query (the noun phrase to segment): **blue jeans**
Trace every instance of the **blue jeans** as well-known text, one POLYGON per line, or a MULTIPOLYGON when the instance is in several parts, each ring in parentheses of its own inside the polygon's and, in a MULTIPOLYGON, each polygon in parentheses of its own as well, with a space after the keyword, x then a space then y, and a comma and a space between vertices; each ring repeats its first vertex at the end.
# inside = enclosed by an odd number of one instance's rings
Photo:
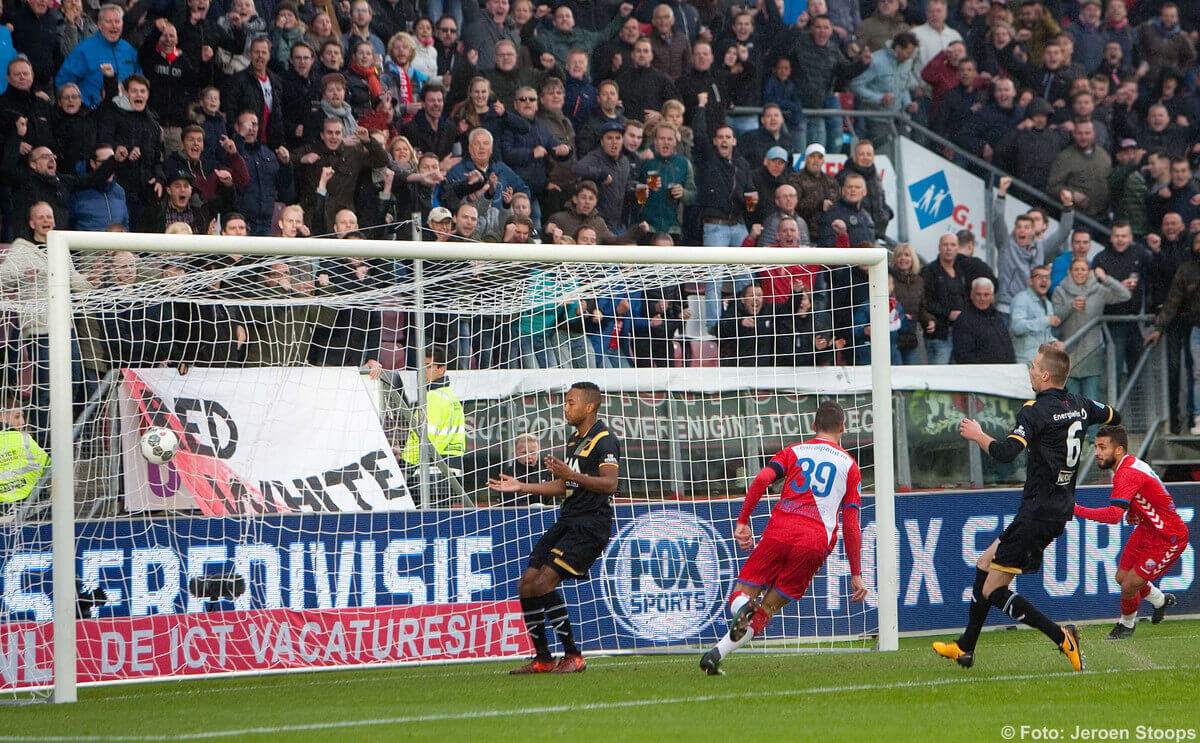
POLYGON ((1092 375, 1085 377, 1071 377, 1067 379, 1066 388, 1068 392, 1085 397, 1091 400, 1098 400, 1099 394, 1101 375, 1092 375))
POLYGON ((952 333, 947 339, 943 340, 931 338, 926 338, 926 347, 929 364, 946 364, 950 363, 953 349, 952 338, 952 333))
POLYGON ((747 227, 740 222, 732 226, 718 223, 704 223, 703 228, 703 244, 707 246, 740 247, 748 235, 747 227))
POLYGON ((759 127, 758 117, 753 115, 743 115, 735 116, 731 115, 727 117, 726 121, 735 132, 735 136, 739 136, 759 127))
POLYGON ((742 266, 735 267, 714 267, 713 280, 705 283, 705 295, 703 303, 703 320, 704 328, 710 332, 715 332, 715 328, 721 316, 722 298, 721 288, 727 278, 733 281, 733 295, 736 300, 746 288, 753 283, 753 276, 742 266))
POLYGON ((1191 384, 1192 396, 1190 402, 1190 412, 1193 417, 1200 416, 1200 327, 1193 327, 1191 332, 1190 341, 1190 353, 1192 361, 1192 386, 1191 384))
POLYGON ((561 366, 565 368, 589 368, 588 360, 587 340, 583 332, 578 330, 558 329, 556 337, 556 355, 561 366))
POLYGON ((917 365, 921 364, 921 350, 919 345, 911 349, 901 350, 896 350, 899 356, 899 362, 893 356, 893 363, 900 365, 917 365))
POLYGON ((618 348, 613 349, 609 348, 610 336, 590 333, 587 338, 592 347, 595 357, 596 368, 631 368, 627 351, 628 342, 624 339, 619 340, 618 348))
POLYGON ((520 337, 520 346, 521 366, 526 369, 549 368, 556 368, 559 364, 555 347, 553 345, 554 330, 550 330, 520 337))
MULTIPOLYGON (((50 355, 48 334, 31 337, 32 345, 29 349, 33 374, 30 405, 27 417, 30 435, 48 452, 50 447, 50 355)), ((72 366, 71 364, 73 405, 72 420, 77 419, 84 406, 99 386, 99 375, 93 368, 83 366, 81 350, 76 339, 72 337, 71 344, 72 366)))
POLYGON ((473 337, 477 339, 477 369, 506 368, 511 367, 513 338, 515 331, 515 324, 511 319, 488 315, 475 318, 473 337))
POLYGON ((1117 367, 1119 379, 1127 379, 1136 366, 1143 352, 1143 337, 1141 329, 1137 322, 1109 322, 1108 327, 1117 356, 1117 367))
MULTIPOLYGON (((829 116, 827 117, 806 117, 805 121, 797 125, 797 130, 803 127, 805 143, 819 143, 826 147, 827 153, 840 153, 842 149, 842 116, 829 116)), ((831 94, 826 98, 825 107, 832 109, 840 109, 840 101, 836 96, 831 94)))

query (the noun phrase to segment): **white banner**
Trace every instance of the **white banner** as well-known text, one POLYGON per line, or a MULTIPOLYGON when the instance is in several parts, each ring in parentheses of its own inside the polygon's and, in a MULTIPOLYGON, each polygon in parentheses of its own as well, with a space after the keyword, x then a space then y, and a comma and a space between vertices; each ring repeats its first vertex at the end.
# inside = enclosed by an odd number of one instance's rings
MULTIPOLYGON (((976 235, 976 257, 985 258, 984 243, 988 235, 984 182, 981 178, 907 138, 901 137, 899 143, 904 172, 904 197, 902 207, 908 211, 910 244, 924 261, 937 260, 937 243, 942 234, 968 229, 976 235)), ((1005 217, 1007 226, 1011 230, 1017 216, 1030 210, 1032 206, 1009 195, 1005 217)), ((1052 233, 1058 222, 1048 217, 1052 233)), ((894 219, 887 234, 894 237, 891 227, 898 221, 894 219)), ((901 203, 890 199, 894 194, 889 194, 889 204, 901 203)))
POLYGON ((197 509, 210 516, 236 513, 410 510, 416 508, 402 472, 382 428, 377 408, 378 386, 353 368, 272 367, 245 369, 194 368, 186 375, 160 368, 124 370, 119 392, 126 506, 129 511, 164 509, 197 509), (173 429, 184 444, 171 462, 161 466, 149 463, 140 453, 140 435, 150 425, 173 429))

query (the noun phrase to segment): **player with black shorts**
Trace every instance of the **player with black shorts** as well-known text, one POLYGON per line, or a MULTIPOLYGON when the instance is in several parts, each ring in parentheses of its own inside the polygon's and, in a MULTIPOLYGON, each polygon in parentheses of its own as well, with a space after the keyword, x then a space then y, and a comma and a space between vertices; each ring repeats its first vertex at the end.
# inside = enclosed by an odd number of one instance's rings
POLYGON ((984 433, 977 422, 966 418, 960 425, 960 435, 974 442, 998 462, 1012 462, 1023 449, 1028 451, 1026 476, 1021 503, 1015 519, 978 559, 967 627, 957 641, 949 643, 933 642, 935 652, 968 668, 973 664, 976 643, 991 606, 1047 635, 1068 658, 1077 672, 1084 668, 1077 628, 1071 624, 1060 626, 1008 587, 1015 575, 1039 572, 1044 549, 1060 535, 1074 515, 1076 477, 1087 427, 1120 423, 1120 415, 1110 406, 1070 393, 1064 389, 1071 362, 1064 350, 1050 344, 1042 344, 1029 368, 1030 383, 1037 396, 1018 412, 1015 425, 1004 440, 996 440, 984 433))
POLYGON ((526 627, 537 655, 526 665, 513 670, 512 674, 581 672, 587 667, 575 643, 565 603, 556 588, 562 580, 585 579, 589 568, 602 553, 611 535, 613 517, 611 500, 618 490, 620 446, 616 438, 597 417, 603 396, 595 383, 580 382, 572 385, 565 398, 564 417, 574 430, 567 442, 565 462, 549 455, 545 459, 545 467, 555 479, 548 482, 527 483, 505 474, 488 481, 489 487, 501 492, 564 498, 558 519, 533 547, 527 568, 517 584, 526 627), (556 664, 550 651, 545 626, 549 623, 563 647, 564 655, 556 664))

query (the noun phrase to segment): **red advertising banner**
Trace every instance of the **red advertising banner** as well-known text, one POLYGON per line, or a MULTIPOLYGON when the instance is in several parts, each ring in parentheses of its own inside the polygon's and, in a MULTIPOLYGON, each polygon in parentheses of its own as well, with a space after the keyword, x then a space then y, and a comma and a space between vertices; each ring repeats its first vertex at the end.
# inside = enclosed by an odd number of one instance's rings
MULTIPOLYGON (((299 611, 281 610, 162 615, 115 619, 89 619, 76 622, 79 683, 268 670, 339 667, 407 661, 459 660, 532 654, 532 648, 524 627, 518 601, 504 601, 299 611)), ((44 686, 52 683, 52 623, 15 623, 0 628, 0 690, 44 686)))

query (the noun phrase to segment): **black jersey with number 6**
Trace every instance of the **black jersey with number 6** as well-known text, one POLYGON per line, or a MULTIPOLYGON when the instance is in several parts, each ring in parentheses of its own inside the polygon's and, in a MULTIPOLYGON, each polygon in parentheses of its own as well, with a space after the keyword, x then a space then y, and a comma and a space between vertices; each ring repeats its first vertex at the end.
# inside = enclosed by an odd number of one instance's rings
MULTIPOLYGON (((613 464, 619 466, 620 446, 618 441, 603 422, 597 420, 582 437, 576 432, 568 439, 566 453, 566 464, 575 471, 587 476, 601 476, 601 465, 613 464)), ((611 499, 617 494, 594 493, 572 482, 566 482, 567 497, 562 503, 560 515, 565 518, 578 516, 599 515, 612 517, 611 499)))
POLYGON ((1059 388, 1051 388, 1040 392, 1017 413, 1015 425, 1004 441, 994 441, 988 452, 997 460, 1012 461, 1023 448, 1028 450, 1025 482, 1018 517, 1064 522, 1072 519, 1075 499, 1075 486, 1086 431, 1089 426, 1119 423, 1119 414, 1108 405, 1069 393, 1059 388))

